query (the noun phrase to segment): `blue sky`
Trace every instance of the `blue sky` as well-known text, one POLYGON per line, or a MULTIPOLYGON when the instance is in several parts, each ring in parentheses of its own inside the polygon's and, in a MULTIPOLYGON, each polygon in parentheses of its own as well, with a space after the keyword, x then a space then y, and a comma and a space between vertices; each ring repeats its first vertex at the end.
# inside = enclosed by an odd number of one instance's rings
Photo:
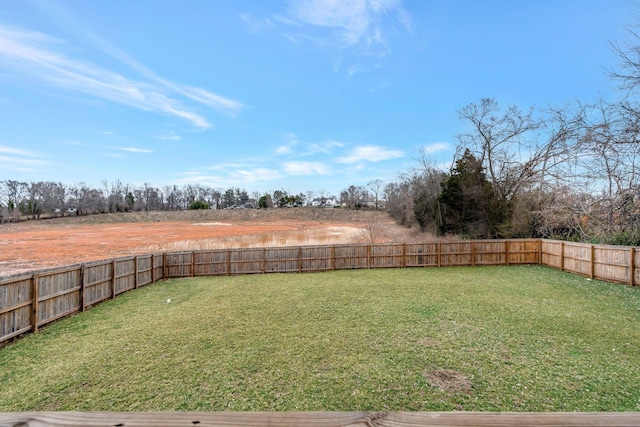
POLYGON ((455 149, 455 135, 465 129, 455 111, 484 97, 494 97, 502 106, 558 106, 577 99, 586 102, 617 97, 616 83, 605 72, 617 64, 608 43, 630 41, 626 27, 637 22, 633 15, 640 11, 631 1, 547 0, 530 1, 324 0, 274 1, 167 0, 0 0, 0 180, 84 182, 94 185, 117 179, 135 185, 201 184, 222 189, 233 186, 261 192, 282 189, 292 192, 322 191, 336 195, 349 185, 365 185, 374 178, 388 182, 415 165, 421 147, 430 153, 435 163, 450 163, 455 149))

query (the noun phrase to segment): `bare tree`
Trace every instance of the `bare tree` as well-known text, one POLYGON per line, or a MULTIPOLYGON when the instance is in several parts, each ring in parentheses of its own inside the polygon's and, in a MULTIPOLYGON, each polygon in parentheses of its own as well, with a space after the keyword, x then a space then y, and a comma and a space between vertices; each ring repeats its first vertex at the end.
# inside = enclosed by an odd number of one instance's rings
POLYGON ((105 179, 101 181, 102 185, 102 189, 103 188, 102 192, 104 204, 103 209, 101 212, 111 212, 110 205, 111 196, 111 192, 110 191, 111 187, 106 179, 105 179))
POLYGON ((164 201, 165 199, 164 208, 165 210, 172 211, 179 210, 182 205, 182 190, 175 185, 171 186, 164 186, 163 189, 164 201))
POLYGON ((69 203, 74 205, 77 215, 81 215, 93 213, 104 212, 105 196, 99 189, 91 188, 84 181, 71 186, 70 191, 71 197, 69 203))
POLYGON ((352 185, 342 191, 340 195, 341 202, 345 204, 347 208, 358 209, 362 207, 362 203, 368 195, 368 193, 365 187, 352 185))
POLYGON ((315 192, 311 190, 308 190, 306 193, 306 198, 307 206, 311 205, 315 197, 315 192))
POLYGON ((18 205, 23 199, 26 193, 28 185, 27 183, 13 180, 7 180, 0 182, 0 196, 7 211, 7 218, 10 220, 14 219, 18 213, 18 205))
POLYGON ((162 209, 162 202, 161 193, 159 189, 153 186, 149 183, 144 183, 142 189, 142 195, 144 202, 144 211, 156 211, 162 209))
POLYGON ((361 230, 361 236, 365 243, 377 243, 383 236, 385 228, 384 224, 380 223, 376 218, 370 215, 366 215, 364 225, 361 230))
POLYGON ((375 179, 368 182, 367 187, 371 193, 374 199, 374 209, 378 209, 380 205, 380 197, 382 194, 382 190, 385 182, 379 179, 375 179))
POLYGON ((197 199, 198 191, 197 186, 190 184, 186 184, 188 185, 183 186, 182 194, 184 195, 182 199, 183 203, 182 209, 186 209, 197 199))
POLYGON ((121 212, 127 209, 126 197, 130 190, 130 186, 127 184, 123 184, 118 178, 110 184, 107 181, 103 181, 103 185, 106 189, 104 194, 107 201, 107 208, 108 212, 121 212))
POLYGON ((538 153, 540 162, 536 184, 541 188, 559 188, 572 184, 577 177, 578 166, 584 153, 580 149, 580 141, 582 141, 587 124, 587 117, 590 113, 590 106, 584 105, 578 102, 573 108, 569 105, 559 108, 550 107, 543 111, 544 117, 542 128, 545 132, 545 137, 538 153))
POLYGON ((533 132, 538 129, 542 124, 533 117, 533 107, 524 112, 514 105, 508 107, 504 113, 494 99, 486 98, 481 100, 479 104, 471 103, 459 111, 459 118, 469 123, 469 130, 458 135, 459 143, 456 158, 461 158, 464 151, 468 149, 481 161, 498 197, 504 200, 510 200, 520 189, 534 178, 537 168, 543 160, 544 147, 540 147, 534 137, 533 132))
POLYGON ((52 183, 54 184, 51 189, 53 198, 55 201, 54 208, 54 212, 56 209, 63 216, 66 208, 68 188, 68 186, 60 182, 57 183, 52 183))
POLYGON ((328 193, 327 192, 324 188, 321 188, 317 193, 320 200, 320 206, 323 207, 324 207, 328 197, 328 193))
POLYGON ((415 223, 415 218, 413 210, 414 196, 414 189, 411 177, 406 175, 401 175, 397 182, 392 182, 386 185, 384 191, 387 211, 390 215, 394 219, 403 226, 410 227, 415 223))
POLYGON ((610 43, 611 50, 618 59, 618 64, 617 68, 609 71, 610 76, 615 80, 620 81, 620 87, 627 92, 627 96, 631 96, 634 100, 640 87, 640 34, 632 27, 628 27, 627 30, 631 37, 631 41, 622 44, 614 42, 610 43))
POLYGON ((211 195, 212 199, 212 203, 211 207, 215 205, 216 209, 220 209, 222 207, 223 197, 223 192, 219 189, 213 189, 211 195))

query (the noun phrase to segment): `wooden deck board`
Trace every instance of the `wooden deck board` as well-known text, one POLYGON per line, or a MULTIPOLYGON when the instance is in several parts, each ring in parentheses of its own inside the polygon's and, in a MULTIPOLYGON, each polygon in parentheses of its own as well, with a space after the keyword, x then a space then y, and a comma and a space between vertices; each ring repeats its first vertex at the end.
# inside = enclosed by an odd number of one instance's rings
POLYGON ((288 412, 220 412, 216 413, 196 412, 133 412, 129 413, 115 412, 23 412, 21 413, 0 413, 0 427, 11 426, 33 427, 56 426, 119 427, 168 426, 302 426, 387 426, 391 427, 410 426, 436 426, 440 427, 471 426, 485 427, 494 426, 516 426, 520 427, 537 426, 551 427, 560 426, 602 426, 623 427, 640 426, 640 413, 497 413, 475 412, 288 412))

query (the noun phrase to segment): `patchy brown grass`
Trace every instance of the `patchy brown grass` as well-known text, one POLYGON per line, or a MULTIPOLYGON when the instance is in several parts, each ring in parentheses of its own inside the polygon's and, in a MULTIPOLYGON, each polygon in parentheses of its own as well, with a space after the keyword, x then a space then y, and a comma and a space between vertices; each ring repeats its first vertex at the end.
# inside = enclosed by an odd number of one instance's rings
POLYGON ((57 224, 99 224, 161 222, 180 222, 184 221, 205 222, 217 221, 224 222, 250 222, 254 221, 267 222, 273 222, 292 221, 296 223, 319 222, 317 223, 333 222, 363 223, 371 219, 383 222, 394 222, 385 212, 379 211, 321 208, 281 208, 279 209, 240 209, 218 210, 197 210, 162 212, 136 212, 74 216, 50 219, 45 221, 57 224))
POLYGON ((450 369, 438 369, 429 373, 425 373, 425 377, 428 383, 433 386, 438 388, 443 391, 457 393, 469 393, 472 391, 473 385, 469 378, 460 372, 450 369))

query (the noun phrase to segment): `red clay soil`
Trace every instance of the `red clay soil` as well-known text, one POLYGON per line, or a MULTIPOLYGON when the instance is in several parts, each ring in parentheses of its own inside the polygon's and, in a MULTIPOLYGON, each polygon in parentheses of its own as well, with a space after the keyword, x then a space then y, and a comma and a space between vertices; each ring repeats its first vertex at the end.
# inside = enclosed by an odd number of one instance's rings
MULTIPOLYGON (((130 217, 134 222, 127 222, 128 217, 124 217, 124 222, 106 223, 83 223, 84 219, 68 219, 19 222, 21 223, 0 224, 0 277, 37 269, 66 265, 126 255, 148 253, 149 247, 178 241, 206 239, 333 226, 362 226, 362 221, 350 217, 320 218, 289 217, 283 218, 271 215, 258 218, 243 218, 223 216, 187 217, 177 221, 167 221, 149 218, 130 217), (216 225, 217 221, 227 225, 216 225)), ((94 218, 103 216, 97 214, 94 218)))

